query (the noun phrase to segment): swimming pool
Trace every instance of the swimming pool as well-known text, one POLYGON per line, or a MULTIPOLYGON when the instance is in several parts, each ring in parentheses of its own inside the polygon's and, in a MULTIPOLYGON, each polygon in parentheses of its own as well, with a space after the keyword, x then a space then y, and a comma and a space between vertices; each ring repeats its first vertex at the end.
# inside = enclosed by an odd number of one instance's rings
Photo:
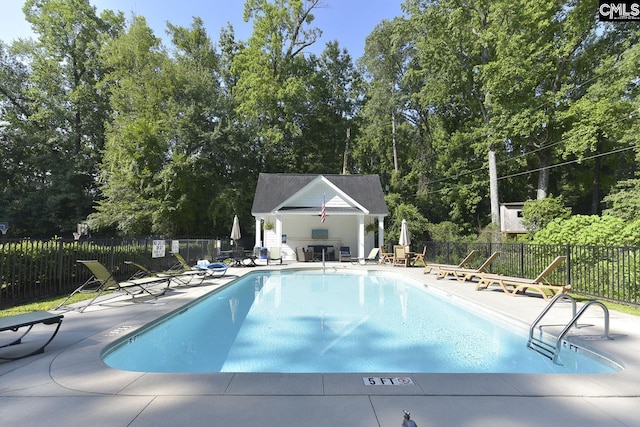
POLYGON ((362 372, 406 373, 602 373, 615 371, 612 365, 600 362, 581 353, 560 354, 564 365, 558 365, 526 347, 526 331, 493 322, 483 315, 471 312, 426 290, 422 285, 395 274, 383 272, 335 272, 282 270, 253 272, 116 342, 105 351, 103 359, 108 366, 124 370, 148 372, 238 372, 319 373, 362 372))

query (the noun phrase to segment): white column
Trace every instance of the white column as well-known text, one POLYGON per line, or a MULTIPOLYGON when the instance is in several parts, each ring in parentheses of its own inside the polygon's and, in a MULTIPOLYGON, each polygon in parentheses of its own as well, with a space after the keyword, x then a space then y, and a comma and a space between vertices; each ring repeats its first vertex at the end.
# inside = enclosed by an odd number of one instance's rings
POLYGON ((365 218, 363 214, 359 214, 357 220, 358 218, 358 249, 357 254, 358 252, 357 258, 364 258, 365 256, 365 218))
POLYGON ((261 247, 262 245, 261 232, 261 222, 262 218, 260 217, 255 217, 255 243, 254 247, 261 247))
POLYGON ((384 217, 379 215, 378 220, 378 246, 383 248, 384 244, 384 217))
POLYGON ((276 215, 275 230, 277 242, 276 246, 281 246, 282 238, 282 231, 283 226, 282 219, 280 215, 276 215))

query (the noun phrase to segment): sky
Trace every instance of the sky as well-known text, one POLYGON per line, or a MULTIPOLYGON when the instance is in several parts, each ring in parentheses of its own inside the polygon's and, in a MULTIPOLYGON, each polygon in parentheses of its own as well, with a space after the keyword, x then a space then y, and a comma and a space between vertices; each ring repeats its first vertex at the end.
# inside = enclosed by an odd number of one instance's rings
MULTIPOLYGON (((165 45, 169 45, 165 34, 166 22, 181 26, 190 26, 193 16, 198 16, 203 20, 208 33, 213 41, 217 42, 221 29, 229 23, 233 25, 237 40, 247 40, 251 34, 252 25, 243 21, 244 0, 90 0, 100 13, 104 8, 124 12, 128 20, 134 15, 144 16, 157 37, 163 37, 165 45)), ((324 7, 316 9, 314 25, 323 31, 323 36, 310 51, 318 54, 323 51, 327 42, 337 40, 341 48, 346 48, 354 60, 362 56, 366 38, 383 19, 389 20, 402 15, 401 6, 402 0, 323 0, 324 7)), ((0 39, 8 44, 18 38, 29 38, 33 36, 30 26, 24 19, 22 8, 24 1, 18 0, 0 0, 0 39)))

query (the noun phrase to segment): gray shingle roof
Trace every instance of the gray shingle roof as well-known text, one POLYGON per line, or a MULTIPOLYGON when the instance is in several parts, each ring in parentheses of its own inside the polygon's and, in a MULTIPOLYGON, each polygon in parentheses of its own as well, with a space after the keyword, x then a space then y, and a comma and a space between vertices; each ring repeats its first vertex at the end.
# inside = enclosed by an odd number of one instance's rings
POLYGON ((261 173, 259 176, 251 212, 255 214, 262 214, 271 212, 285 201, 290 198, 307 185, 320 176, 324 177, 334 185, 366 209, 373 215, 388 215, 388 210, 385 202, 379 175, 344 175, 322 174, 275 174, 261 173))

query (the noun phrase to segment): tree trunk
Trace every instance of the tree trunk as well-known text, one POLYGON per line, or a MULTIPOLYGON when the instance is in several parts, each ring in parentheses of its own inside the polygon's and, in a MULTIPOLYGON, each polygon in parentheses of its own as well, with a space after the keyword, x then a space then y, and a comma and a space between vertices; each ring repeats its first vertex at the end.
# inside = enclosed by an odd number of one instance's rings
POLYGON ((547 150, 543 150, 538 157, 539 159, 540 170, 538 179, 537 194, 537 200, 541 200, 545 199, 548 195, 549 182, 550 176, 550 154, 547 150))
POLYGON ((393 153, 394 167, 394 171, 397 172, 399 171, 398 160, 397 152, 396 133, 396 118, 395 111, 392 111, 391 117, 392 121, 392 145, 393 153))

